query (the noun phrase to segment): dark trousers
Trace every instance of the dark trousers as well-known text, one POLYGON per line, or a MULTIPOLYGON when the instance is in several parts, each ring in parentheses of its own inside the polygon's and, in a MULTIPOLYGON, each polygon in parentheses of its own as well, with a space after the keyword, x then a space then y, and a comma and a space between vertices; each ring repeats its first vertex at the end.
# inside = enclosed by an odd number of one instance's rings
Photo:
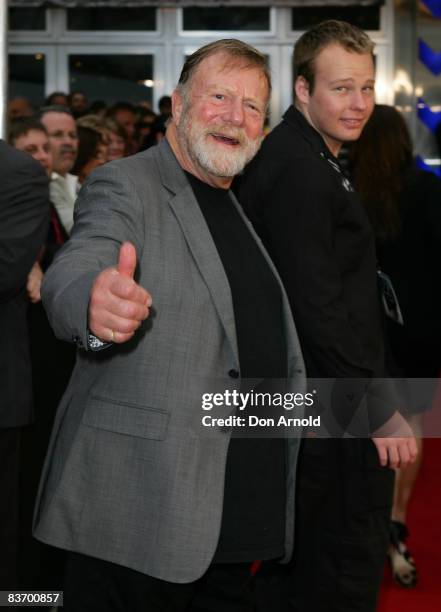
POLYGON ((21 428, 0 428, 0 551, 0 590, 9 590, 18 588, 18 535, 19 513, 19 464, 20 434, 21 428))
POLYGON ((76 346, 56 339, 41 302, 28 307, 28 321, 32 367, 33 397, 35 420, 33 424, 23 428, 21 437, 20 464, 20 519, 21 523, 19 553, 20 589, 61 590, 62 579, 64 571, 64 551, 41 543, 32 537, 32 517, 42 469, 57 407, 68 383, 75 359, 76 346))
POLYGON ((298 470, 295 550, 287 581, 291 612, 375 612, 388 544, 394 476, 393 470, 380 467, 376 450, 371 440, 365 439, 331 440, 304 440, 298 470))
POLYGON ((63 612, 252 612, 254 608, 254 579, 251 573, 251 563, 224 564, 213 564, 199 580, 191 583, 179 584, 160 580, 122 566, 76 553, 68 553, 65 576, 63 612))

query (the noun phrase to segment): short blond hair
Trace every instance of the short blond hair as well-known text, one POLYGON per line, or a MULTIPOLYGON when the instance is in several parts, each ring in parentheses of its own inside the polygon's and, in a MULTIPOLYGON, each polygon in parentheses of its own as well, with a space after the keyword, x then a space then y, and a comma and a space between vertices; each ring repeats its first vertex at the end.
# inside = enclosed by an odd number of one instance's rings
POLYGON ((343 21, 333 20, 328 20, 322 22, 305 32, 299 39, 294 47, 294 84, 299 76, 303 77, 308 84, 310 93, 313 93, 315 81, 315 61, 319 53, 326 47, 332 44, 339 45, 348 51, 360 54, 371 54, 373 58, 374 43, 364 31, 355 26, 343 21))

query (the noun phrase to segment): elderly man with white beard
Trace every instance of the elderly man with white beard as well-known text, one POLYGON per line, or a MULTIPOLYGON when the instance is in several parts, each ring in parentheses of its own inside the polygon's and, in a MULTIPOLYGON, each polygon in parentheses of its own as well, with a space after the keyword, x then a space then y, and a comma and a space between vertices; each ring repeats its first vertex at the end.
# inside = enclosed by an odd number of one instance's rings
MULTIPOLYGON (((252 564, 289 558, 292 550, 294 485, 298 440, 278 438, 237 438, 227 426, 202 431, 202 396, 214 388, 228 391, 246 384, 246 379, 286 379, 290 390, 303 391, 305 385, 302 355, 284 291, 273 266, 229 189, 233 178, 259 149, 270 92, 270 79, 264 55, 238 40, 221 40, 202 47, 187 59, 173 97, 173 116, 164 141, 145 152, 107 164, 92 173, 80 193, 72 236, 47 274, 41 293, 56 335, 79 346, 77 365, 59 409, 37 502, 35 534, 41 541, 69 550, 64 591, 64 612, 166 610, 243 611, 254 608, 252 564)), ((235 412, 234 406, 220 406, 220 417, 235 412)))

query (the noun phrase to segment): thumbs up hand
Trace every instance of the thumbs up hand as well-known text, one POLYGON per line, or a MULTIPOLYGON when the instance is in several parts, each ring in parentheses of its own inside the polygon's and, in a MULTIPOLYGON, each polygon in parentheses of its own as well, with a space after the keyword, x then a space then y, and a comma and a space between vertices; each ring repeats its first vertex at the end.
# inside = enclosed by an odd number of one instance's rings
POLYGON ((136 251, 132 244, 127 242, 121 246, 119 254, 119 258, 118 262, 117 271, 122 275, 133 279, 136 267, 136 251))
POLYGON ((91 290, 89 306, 89 329, 97 337, 105 342, 123 343, 130 339, 141 324, 149 315, 149 309, 152 303, 152 299, 148 292, 134 281, 134 276, 136 265, 136 251, 132 243, 126 242, 120 248, 118 263, 116 267, 107 268, 100 273, 95 280, 91 290))

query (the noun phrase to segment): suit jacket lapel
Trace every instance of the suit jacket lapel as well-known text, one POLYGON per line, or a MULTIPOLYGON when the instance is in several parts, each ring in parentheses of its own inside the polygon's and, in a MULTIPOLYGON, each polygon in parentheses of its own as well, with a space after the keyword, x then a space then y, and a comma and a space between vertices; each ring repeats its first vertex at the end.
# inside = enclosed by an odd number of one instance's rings
POLYGON ((233 303, 229 283, 215 245, 202 213, 194 195, 193 191, 167 142, 164 138, 158 148, 160 158, 158 166, 164 186, 172 193, 169 203, 179 223, 198 268, 208 287, 217 311, 238 363, 239 361, 233 303))

